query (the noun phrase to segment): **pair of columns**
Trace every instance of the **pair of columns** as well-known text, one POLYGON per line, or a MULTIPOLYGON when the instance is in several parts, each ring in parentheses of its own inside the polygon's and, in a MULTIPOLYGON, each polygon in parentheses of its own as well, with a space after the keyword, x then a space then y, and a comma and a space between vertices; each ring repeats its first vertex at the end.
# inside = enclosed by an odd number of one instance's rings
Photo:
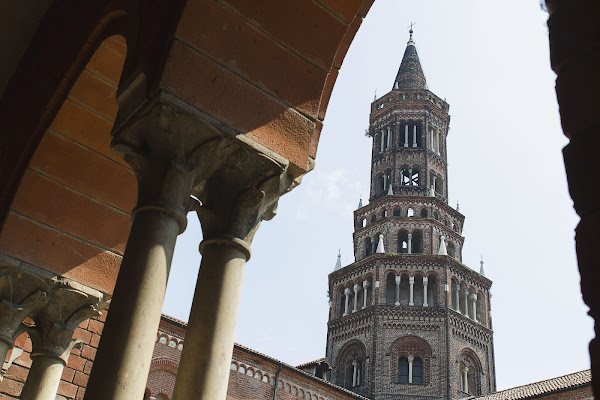
MULTIPOLYGON (((0 269, 0 358, 3 363, 18 336, 25 332, 29 335, 32 345, 31 357, 32 363, 20 396, 20 400, 55 400, 63 371, 73 348, 82 346, 82 340, 73 339, 74 332, 82 322, 94 316, 98 316, 108 303, 103 294, 67 279, 58 279, 29 271, 7 265, 0 269), (32 319, 34 325, 25 325, 24 320, 28 317, 32 319)), ((11 363, 17 357, 12 356, 11 363)))
MULTIPOLYGON (((84 400, 129 400, 143 398, 177 235, 185 231, 188 211, 197 211, 203 232, 203 240, 198 247, 202 257, 173 399, 178 400, 196 398, 221 400, 226 397, 233 340, 245 264, 250 257, 250 245, 261 221, 274 217, 278 198, 300 182, 288 173, 289 162, 242 135, 234 137, 227 131, 218 131, 210 121, 164 93, 159 93, 137 110, 136 114, 114 128, 112 147, 130 163, 138 179, 138 203, 132 214, 132 226, 114 291, 113 298, 86 391, 84 400)), ((127 93, 118 102, 136 101, 127 93)), ((121 109, 133 109, 129 106, 121 105, 121 109)))
MULTIPOLYGON (((414 306, 414 276, 409 276, 409 306, 414 306)), ((400 290, 401 276, 395 276, 396 288, 396 298, 395 305, 398 306, 400 305, 400 290)), ((423 284, 424 298, 423 307, 428 307, 427 297, 428 297, 427 291, 428 285, 428 278, 423 276, 423 284)))
POLYGON ((465 311, 464 315, 469 318, 473 319, 474 321, 478 322, 477 309, 477 300, 478 298, 476 293, 469 294, 467 289, 460 290, 458 288, 455 292, 455 300, 457 308, 456 311, 461 313, 460 306, 460 295, 462 294, 465 307, 465 311), (469 297, 471 300, 471 308, 472 312, 469 312, 469 297))
MULTIPOLYGON (((404 138, 404 147, 409 147, 409 125, 405 125, 404 138)), ((412 147, 417 147, 417 125, 413 125, 413 134, 412 147)))
POLYGON ((381 134, 380 147, 380 151, 382 152, 387 149, 391 147, 391 139, 392 135, 390 126, 389 128, 388 126, 387 131, 382 131, 381 134))
POLYGON ((430 145, 429 148, 433 151, 438 154, 440 154, 440 133, 437 131, 432 130, 434 129, 430 129, 429 132, 429 141, 430 145))
MULTIPOLYGON (((360 284, 355 284, 353 287, 354 294, 353 301, 354 302, 352 312, 353 313, 358 311, 358 293, 360 292, 361 288, 360 284)), ((344 311, 343 316, 349 315, 349 307, 350 297, 352 293, 351 288, 346 288, 344 292, 345 298, 345 307, 344 311)), ((362 284, 363 294, 363 304, 362 309, 367 308, 367 301, 368 289, 370 285, 368 280, 364 280, 362 284)))

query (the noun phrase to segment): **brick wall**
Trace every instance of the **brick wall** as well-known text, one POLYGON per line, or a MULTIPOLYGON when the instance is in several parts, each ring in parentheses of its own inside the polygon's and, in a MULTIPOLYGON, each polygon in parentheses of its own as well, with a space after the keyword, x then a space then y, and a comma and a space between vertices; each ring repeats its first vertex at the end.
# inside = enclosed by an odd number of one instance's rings
MULTIPOLYGON (((300 399, 321 400, 328 400, 365 399, 360 396, 348 391, 330 384, 307 373, 252 350, 239 345, 235 345, 232 359, 227 400, 272 399, 277 386, 276 400, 296 400, 300 399)), ((171 399, 185 333, 185 323, 163 315, 160 325, 147 384, 146 399, 159 398, 171 399)))
MULTIPOLYGON (((75 332, 73 338, 82 340, 82 347, 73 349, 69 357, 68 362, 64 369, 58 391, 58 399, 83 399, 84 392, 91 369, 106 317, 108 311, 103 311, 100 317, 84 321, 75 332)), ((4 374, 4 378, 0 385, 0 400, 9 400, 17 399, 20 394, 32 362, 30 357, 31 347, 31 341, 25 332, 16 340, 14 349, 7 355, 6 363, 14 352, 24 351, 13 362, 4 374)))

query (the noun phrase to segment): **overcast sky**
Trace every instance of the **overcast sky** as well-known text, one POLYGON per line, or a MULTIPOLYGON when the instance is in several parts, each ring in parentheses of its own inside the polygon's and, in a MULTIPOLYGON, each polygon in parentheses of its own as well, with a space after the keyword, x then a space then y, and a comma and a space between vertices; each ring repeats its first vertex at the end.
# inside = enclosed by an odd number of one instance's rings
MULTIPOLYGON (((327 318, 327 277, 335 265, 337 250, 341 248, 343 266, 352 263, 353 210, 357 207, 360 195, 367 201, 369 192, 371 142, 364 135, 375 90, 379 97, 390 91, 407 42, 409 23, 415 22, 414 37, 430 90, 450 104, 451 124, 448 138, 449 204, 455 207, 457 200, 465 217, 463 263, 478 270, 480 254, 484 256, 486 273, 492 280, 492 312, 496 359, 497 385, 499 390, 589 368, 588 343, 593 335, 593 324, 581 299, 573 236, 577 220, 568 194, 561 150, 568 142, 561 132, 554 87, 555 74, 550 70, 546 17, 537 0, 422 0, 418 1, 376 0, 348 52, 331 98, 319 146, 316 169, 307 175, 301 185, 281 199, 277 217, 262 224, 252 245, 253 257, 247 265, 235 341, 293 365, 324 356, 327 318)), ((163 312, 187 321, 200 259, 197 248, 202 235, 196 218, 190 214, 190 225, 178 242, 163 312)))

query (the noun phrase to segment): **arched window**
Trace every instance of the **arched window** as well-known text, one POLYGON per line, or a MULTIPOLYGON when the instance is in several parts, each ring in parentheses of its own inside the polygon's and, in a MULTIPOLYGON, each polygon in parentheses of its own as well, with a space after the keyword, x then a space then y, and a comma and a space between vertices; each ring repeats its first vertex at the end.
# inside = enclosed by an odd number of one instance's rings
POLYGON ((412 383, 417 384, 422 384, 423 382, 423 362, 421 358, 416 357, 413 362, 412 371, 412 383))
POLYGON ((421 219, 422 218, 426 218, 428 217, 428 213, 426 209, 424 208, 422 208, 420 212, 421 219))
POLYGON ((405 229, 401 229, 398 234, 398 253, 408 253, 408 233, 405 229))
POLYGON ((412 246, 411 251, 411 253, 416 254, 422 253, 422 251, 423 235, 421 231, 418 230, 414 232, 413 231, 411 245, 412 246))
POLYGON ((479 395, 481 391, 480 372, 481 370, 479 361, 475 355, 470 352, 464 352, 460 359, 459 367, 460 369, 460 387, 462 392, 474 395, 479 395))
POLYGON ((411 208, 410 207, 407 211, 407 216, 410 217, 414 217, 414 210, 411 208))
POLYGON ((447 247, 447 251, 448 255, 454 258, 456 258, 456 253, 454 244, 450 242, 447 242, 446 247, 447 247))
POLYGON ((368 256, 372 254, 372 244, 371 239, 372 238, 368 237, 366 238, 365 238, 364 242, 365 256, 368 256))
POLYGON ((401 212, 400 208, 395 208, 393 211, 393 216, 395 217, 399 217, 401 216, 401 212))
POLYGON ((396 276, 393 272, 389 272, 386 278, 386 304, 390 305, 394 305, 396 301, 396 276))
MULTIPOLYGON (((400 357, 398 371, 399 369, 399 381, 397 381, 401 384, 405 384, 409 382, 409 365, 408 358, 403 356, 404 357, 400 357)), ((422 380, 422 375, 421 378, 422 380)))
POLYGON ((387 216, 387 210, 383 210, 382 214, 382 218, 386 218, 387 216))

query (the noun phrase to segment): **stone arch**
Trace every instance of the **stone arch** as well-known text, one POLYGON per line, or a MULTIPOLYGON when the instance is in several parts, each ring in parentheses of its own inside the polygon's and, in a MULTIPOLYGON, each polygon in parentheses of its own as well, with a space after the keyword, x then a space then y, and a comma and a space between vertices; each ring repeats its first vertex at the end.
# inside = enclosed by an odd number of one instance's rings
POLYGON ((399 361, 401 357, 408 357, 410 356, 421 359, 423 363, 423 383, 426 384, 431 381, 431 361, 433 353, 431 347, 425 339, 414 335, 407 335, 397 338, 392 344, 390 348, 390 353, 392 361, 391 375, 392 379, 392 383, 399 383, 399 361))
POLYGON ((352 388, 363 385, 366 367, 365 362, 367 353, 365 344, 361 341, 357 339, 353 339, 344 344, 340 350, 336 359, 337 371, 337 381, 343 388, 352 388), (355 385, 353 381, 354 370, 355 366, 352 363, 359 363, 359 384, 355 385))
POLYGON ((471 348, 462 348, 458 354, 459 376, 460 377, 459 386, 461 391, 468 394, 477 395, 481 394, 481 376, 483 372, 482 364, 477 355, 471 348))

